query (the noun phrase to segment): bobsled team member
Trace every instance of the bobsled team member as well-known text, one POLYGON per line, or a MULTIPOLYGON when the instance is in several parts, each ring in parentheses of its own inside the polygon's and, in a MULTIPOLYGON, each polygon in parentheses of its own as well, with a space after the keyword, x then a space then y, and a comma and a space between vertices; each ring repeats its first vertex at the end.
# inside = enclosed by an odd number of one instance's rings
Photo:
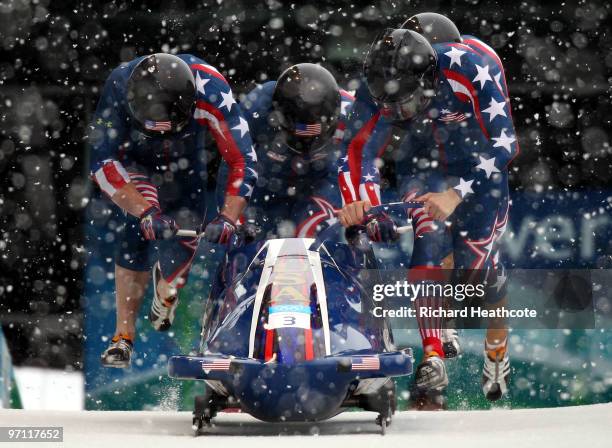
MULTIPOLYGON (((353 97, 345 91, 339 88, 332 74, 321 66, 309 63, 302 63, 290 67, 281 74, 277 81, 271 81, 258 86, 248 93, 241 103, 250 128, 257 156, 259 178, 245 214, 246 228, 257 228, 261 231, 253 237, 257 238, 286 237, 311 237, 323 228, 337 221, 335 214, 341 207, 341 200, 336 179, 340 152, 339 144, 345 124, 344 120, 353 102, 353 97)), ((229 166, 225 163, 220 170, 223 179, 227 174, 229 166)))
MULTIPOLYGON (((346 131, 347 160, 339 177, 346 204, 339 217, 345 226, 360 225, 364 220, 371 239, 391 241, 397 238, 393 222, 385 215, 368 216, 367 209, 380 203, 379 173, 375 162, 395 126, 403 128, 408 136, 404 149, 413 150, 414 154, 401 160, 406 164, 416 164, 406 170, 418 173, 425 168, 425 176, 404 184, 405 198, 424 202, 424 207, 411 213, 416 235, 412 268, 438 268, 447 255, 452 254, 454 269, 487 271, 488 295, 497 305, 505 300, 505 274, 499 260, 498 241, 505 229, 508 218, 508 165, 519 151, 511 115, 508 91, 501 61, 490 47, 472 36, 460 36, 453 23, 446 19, 452 34, 431 45, 425 37, 433 27, 424 26, 417 16, 408 20, 402 29, 386 29, 374 42, 364 64, 364 82, 357 92, 357 98, 346 131), (444 220, 450 222, 450 248, 445 250, 443 242, 444 220), (424 148, 432 150, 421 167, 424 148), (436 171, 443 174, 439 180, 431 181, 436 171)), ((420 319, 419 323, 425 356, 415 375, 417 395, 446 389, 448 382, 440 333, 442 319, 420 319)), ((483 375, 483 392, 489 400, 499 399, 506 392, 510 368, 507 350, 507 329, 490 327, 486 334, 483 375)))
POLYGON ((90 134, 92 179, 117 207, 119 223, 116 238, 115 274, 117 317, 115 334, 109 346, 102 355, 102 364, 111 367, 126 367, 130 364, 135 334, 135 323, 148 280, 153 269, 154 299, 149 317, 155 330, 164 331, 171 327, 178 301, 177 289, 184 286, 198 240, 174 237, 181 224, 192 229, 200 226, 205 213, 204 131, 208 129, 215 140, 217 148, 230 170, 224 190, 224 203, 218 215, 205 227, 205 238, 212 243, 226 243, 234 231, 236 221, 244 209, 256 179, 252 144, 247 124, 227 82, 218 70, 197 57, 187 54, 177 56, 159 53, 137 58, 114 69, 105 83, 93 120, 90 134))

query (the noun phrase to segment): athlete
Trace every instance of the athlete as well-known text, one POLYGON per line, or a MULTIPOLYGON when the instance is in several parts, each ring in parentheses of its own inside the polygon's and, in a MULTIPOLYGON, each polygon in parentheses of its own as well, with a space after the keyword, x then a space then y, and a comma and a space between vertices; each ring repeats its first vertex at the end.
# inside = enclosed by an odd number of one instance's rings
MULTIPOLYGON (((394 155, 401 175, 400 190, 404 199, 423 201, 424 207, 411 213, 416 238, 411 263, 411 272, 442 267, 450 255, 454 268, 486 275, 489 300, 497 306, 505 301, 505 274, 499 259, 497 243, 504 231, 508 217, 508 165, 518 152, 507 87, 501 61, 492 49, 481 41, 471 36, 461 36, 452 22, 440 15, 428 13, 429 18, 418 15, 410 19, 399 29, 386 29, 374 42, 364 64, 364 82, 360 86, 346 132, 347 162, 343 165, 339 180, 346 205, 340 214, 340 220, 346 226, 360 225, 365 221, 368 233, 374 241, 397 239, 393 221, 385 215, 371 216, 367 214, 369 208, 380 203, 380 177, 377 165, 394 128, 402 129, 406 135, 399 155, 394 155), (446 23, 445 32, 435 39, 433 15, 439 23, 446 23)), ((415 374, 415 398, 443 391, 448 384, 441 337, 442 319, 418 319, 425 355, 415 374)), ((483 392, 489 400, 499 399, 506 391, 510 368, 507 350, 507 332, 501 324, 488 329, 485 344, 483 376, 483 392)), ((424 298, 427 304, 431 305, 433 298, 424 298)), ((425 276, 435 277, 433 271, 425 276)))
MULTIPOLYGON (((345 124, 344 120, 353 102, 353 96, 339 88, 332 74, 321 66, 309 63, 302 63, 290 67, 281 74, 277 81, 270 81, 253 89, 241 103, 252 134, 258 161, 257 170, 260 175, 248 207, 244 214, 246 227, 258 229, 254 238, 263 239, 278 237, 312 237, 323 228, 337 221, 335 214, 341 208, 341 198, 337 183, 338 161, 340 154, 339 146, 345 124)), ((220 170, 224 179, 228 167, 225 163, 220 170)))
POLYGON ((130 365, 135 335, 135 323, 148 281, 153 270, 154 298, 149 318, 155 330, 164 331, 171 327, 178 301, 178 289, 184 286, 198 242, 194 239, 175 237, 179 227, 196 228, 200 226, 205 215, 205 192, 206 176, 205 131, 209 130, 216 142, 217 149, 229 166, 229 174, 224 189, 224 203, 218 215, 205 227, 205 238, 211 243, 227 244, 235 229, 235 223, 245 207, 256 180, 252 144, 247 123, 233 97, 231 89, 221 73, 201 59, 188 54, 177 56, 159 53, 137 58, 114 69, 105 83, 93 120, 90 134, 92 179, 115 205, 115 274, 117 317, 115 335, 102 356, 103 366, 124 368, 130 365))

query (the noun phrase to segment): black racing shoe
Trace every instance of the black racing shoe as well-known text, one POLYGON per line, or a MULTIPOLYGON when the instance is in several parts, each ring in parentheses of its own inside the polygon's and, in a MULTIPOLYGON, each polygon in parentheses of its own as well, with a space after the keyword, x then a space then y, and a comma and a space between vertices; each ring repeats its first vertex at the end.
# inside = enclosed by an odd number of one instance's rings
POLYGON ((443 359, 436 355, 429 355, 418 365, 415 374, 415 386, 417 389, 428 390, 444 390, 448 385, 448 377, 445 364, 443 359))
POLYGON ((420 410, 437 410, 446 408, 445 390, 448 385, 448 377, 444 360, 436 354, 427 357, 417 366, 414 383, 411 389, 411 394, 412 408, 420 410))
POLYGON ((156 263, 153 269, 153 276, 152 274, 154 296, 152 301, 151 308, 149 312, 149 319, 151 324, 155 330, 163 332, 168 331, 172 325, 178 303, 178 295, 176 294, 163 299, 158 295, 157 287, 161 274, 159 263, 156 263))
POLYGON ((123 368, 130 367, 133 350, 133 343, 128 336, 119 334, 113 337, 111 343, 101 356, 101 362, 104 367, 123 368))
POLYGON ((508 355, 506 351, 500 352, 484 351, 484 359, 482 383, 482 390, 487 400, 492 401, 497 401, 507 394, 510 374, 510 364, 508 355))
POLYGON ((453 328, 449 328, 442 330, 441 338, 445 357, 445 359, 451 359, 457 357, 461 352, 461 347, 459 338, 457 330, 453 328))

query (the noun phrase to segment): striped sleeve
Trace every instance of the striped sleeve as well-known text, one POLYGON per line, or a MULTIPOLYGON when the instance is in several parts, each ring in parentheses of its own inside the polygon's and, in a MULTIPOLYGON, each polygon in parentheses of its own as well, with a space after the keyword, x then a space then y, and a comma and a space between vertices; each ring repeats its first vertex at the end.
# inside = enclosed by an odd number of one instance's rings
POLYGON ((498 181, 497 173, 507 169, 508 164, 520 153, 512 117, 511 108, 502 62, 492 48, 474 38, 465 38, 463 44, 448 44, 447 48, 443 49, 442 72, 456 98, 465 105, 467 113, 473 114, 472 126, 481 131, 481 138, 478 144, 467 142, 471 156, 471 168, 455 182, 453 187, 463 199, 474 192, 480 195, 494 195, 498 181))
POLYGON ((374 103, 370 99, 365 83, 357 92, 356 99, 348 119, 343 140, 344 156, 338 169, 338 180, 344 204, 360 200, 366 200, 375 205, 380 205, 380 176, 377 163, 388 143, 391 133, 391 124, 382 118, 380 112, 374 103))
POLYGON ((250 197, 257 179, 257 173, 255 168, 256 154, 253 146, 248 124, 240 107, 235 101, 229 85, 221 73, 213 67, 204 63, 190 65, 196 78, 196 86, 198 93, 194 117, 199 124, 208 128, 215 140, 219 153, 227 164, 229 169, 229 173, 225 187, 225 194, 233 196, 250 197))
POLYGON ((112 197, 117 190, 130 182, 130 178, 119 160, 120 147, 126 141, 126 115, 124 105, 117 93, 117 84, 118 80, 117 69, 111 73, 104 86, 92 121, 88 131, 88 140, 91 151, 90 175, 93 181, 97 183, 103 192, 112 197))
POLYGON ((121 163, 115 160, 108 159, 110 160, 103 161, 100 167, 93 173, 92 177, 99 186, 101 190, 111 198, 116 192, 118 190, 131 181, 130 177, 121 163))

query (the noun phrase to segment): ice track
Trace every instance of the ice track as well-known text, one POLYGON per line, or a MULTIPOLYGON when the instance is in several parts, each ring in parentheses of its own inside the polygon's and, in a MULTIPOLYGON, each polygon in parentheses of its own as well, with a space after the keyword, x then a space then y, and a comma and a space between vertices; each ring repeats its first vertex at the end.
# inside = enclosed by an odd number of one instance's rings
MULTIPOLYGON (((292 448, 393 447, 450 447, 455 448, 500 447, 575 448, 581 446, 592 448, 612 446, 612 404, 546 409, 430 412, 404 412, 396 414, 386 436, 379 435, 379 427, 374 424, 375 413, 357 412, 344 413, 331 420, 316 424, 271 424, 260 422, 244 414, 222 413, 217 417, 215 426, 207 430, 207 434, 194 439, 192 434, 190 413, 152 412, 69 412, 0 410, 0 426, 64 426, 64 443, 45 443, 44 447, 134 447, 138 446, 171 448, 177 446, 249 448, 288 446, 292 448)), ((23 443, 23 447, 33 447, 31 443, 23 443)))

